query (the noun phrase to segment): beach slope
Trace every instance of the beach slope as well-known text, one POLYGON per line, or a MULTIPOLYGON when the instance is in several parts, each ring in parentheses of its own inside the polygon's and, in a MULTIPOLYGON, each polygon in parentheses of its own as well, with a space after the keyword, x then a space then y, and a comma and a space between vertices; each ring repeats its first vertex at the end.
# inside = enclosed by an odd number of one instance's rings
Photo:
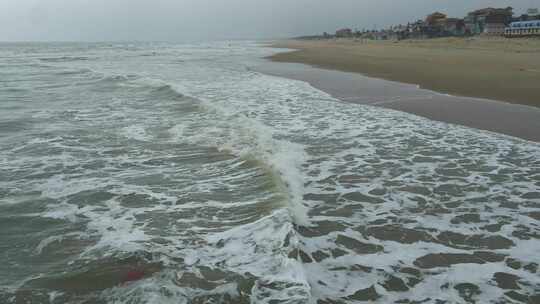
POLYGON ((466 38, 442 38, 427 40, 409 40, 397 42, 389 41, 367 41, 347 39, 341 40, 287 40, 274 43, 273 47, 296 49, 292 51, 277 54, 269 58, 274 61, 302 63, 322 68, 361 73, 368 76, 406 83, 417 84, 423 88, 453 95, 483 98, 540 107, 540 39, 466 38))

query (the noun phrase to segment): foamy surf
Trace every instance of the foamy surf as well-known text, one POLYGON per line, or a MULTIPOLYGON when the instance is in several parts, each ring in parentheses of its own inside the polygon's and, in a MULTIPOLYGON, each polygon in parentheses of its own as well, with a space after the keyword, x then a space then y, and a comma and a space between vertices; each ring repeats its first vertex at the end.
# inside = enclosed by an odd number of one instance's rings
POLYGON ((273 51, 248 43, 235 44, 106 46, 98 44, 83 49, 64 46, 52 50, 46 45, 21 57, 0 56, 7 76, 25 79, 0 90, 7 103, 0 104, 0 124, 6 132, 0 134, 0 247, 4 263, 0 268, 0 302, 5 303, 252 303, 497 303, 510 302, 535 303, 538 299, 540 172, 540 146, 532 143, 477 130, 443 124, 391 110, 342 103, 302 82, 267 76, 245 68, 273 51), (36 69, 39 58, 49 58, 46 69, 36 69))

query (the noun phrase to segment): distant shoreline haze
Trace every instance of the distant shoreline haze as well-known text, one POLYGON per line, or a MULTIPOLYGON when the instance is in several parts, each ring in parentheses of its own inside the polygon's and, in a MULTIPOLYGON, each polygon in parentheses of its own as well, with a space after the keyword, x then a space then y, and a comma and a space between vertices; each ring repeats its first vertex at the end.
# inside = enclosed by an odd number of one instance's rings
POLYGON ((435 11, 440 11, 452 16, 462 16, 473 9, 490 6, 495 7, 512 6, 516 12, 524 12, 530 7, 540 7, 537 0, 491 1, 484 0, 472 1, 459 0, 449 1, 414 0, 408 1, 380 0, 343 0, 331 2, 323 0, 298 0, 294 1, 282 0, 232 0, 228 1, 208 0, 159 0, 150 2, 142 0, 105 0, 83 1, 49 0, 45 1, 29 0, 3 0, 0 4, 0 41, 170 41, 174 42, 222 40, 227 39, 265 39, 300 36, 333 31, 339 28, 366 29, 386 27, 393 24, 400 24, 421 18, 435 11))

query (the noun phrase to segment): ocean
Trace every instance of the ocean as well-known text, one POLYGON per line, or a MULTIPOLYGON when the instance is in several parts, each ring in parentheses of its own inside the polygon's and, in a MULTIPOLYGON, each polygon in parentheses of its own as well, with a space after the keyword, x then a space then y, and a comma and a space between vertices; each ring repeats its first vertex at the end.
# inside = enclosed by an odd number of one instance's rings
POLYGON ((540 144, 502 135, 433 121, 413 115, 377 107, 342 102, 304 82, 262 74, 253 69, 266 56, 279 52, 254 42, 219 42, 192 44, 143 43, 0 43, 0 303, 356 303, 368 301, 382 303, 540 303, 540 295, 540 144))

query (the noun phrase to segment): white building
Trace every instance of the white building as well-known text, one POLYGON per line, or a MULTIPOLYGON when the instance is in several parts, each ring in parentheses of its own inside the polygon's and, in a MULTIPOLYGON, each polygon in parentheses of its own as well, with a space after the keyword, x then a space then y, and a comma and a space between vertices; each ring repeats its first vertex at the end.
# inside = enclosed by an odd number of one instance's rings
POLYGON ((529 21, 512 22, 505 30, 505 36, 510 37, 519 37, 536 36, 540 36, 540 20, 533 20, 529 21))
POLYGON ((485 35, 494 36, 503 36, 505 33, 506 25, 502 23, 486 23, 484 27, 484 33, 485 35))

